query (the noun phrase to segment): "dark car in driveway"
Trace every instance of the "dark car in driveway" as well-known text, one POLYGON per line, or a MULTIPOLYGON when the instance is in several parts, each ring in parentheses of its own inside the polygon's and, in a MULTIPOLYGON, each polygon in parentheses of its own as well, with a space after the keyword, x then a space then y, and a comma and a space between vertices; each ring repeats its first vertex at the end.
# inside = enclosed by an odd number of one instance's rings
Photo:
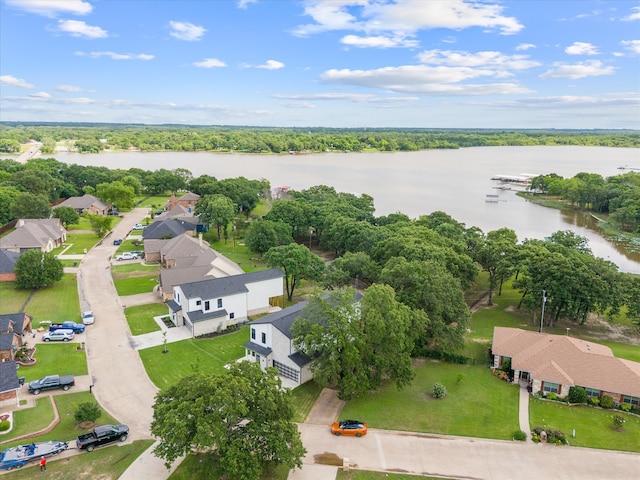
POLYGON ((337 436, 343 435, 360 437, 367 434, 367 424, 361 421, 357 420, 343 420, 335 422, 331 425, 331 433, 337 436))
POLYGON ((106 425, 95 427, 92 432, 85 434, 79 435, 76 440, 76 447, 80 450, 86 450, 89 452, 93 451, 95 447, 108 444, 116 441, 125 442, 129 433, 129 426, 122 424, 116 425, 106 425))

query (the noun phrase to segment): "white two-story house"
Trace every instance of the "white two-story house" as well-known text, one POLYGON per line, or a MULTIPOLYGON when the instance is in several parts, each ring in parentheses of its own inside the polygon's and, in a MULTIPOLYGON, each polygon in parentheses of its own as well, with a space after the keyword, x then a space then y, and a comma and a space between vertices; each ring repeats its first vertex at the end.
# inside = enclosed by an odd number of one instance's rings
POLYGON ((262 369, 273 367, 277 369, 281 377, 287 379, 293 388, 313 379, 313 374, 310 369, 311 358, 295 350, 290 330, 293 323, 300 316, 302 309, 309 303, 305 301, 251 322, 250 327, 250 340, 244 344, 245 352, 245 358, 259 363, 262 369))
POLYGON ((249 315, 268 312, 272 305, 280 304, 284 293, 283 284, 284 273, 278 268, 219 278, 208 279, 173 286, 173 300, 167 303, 171 320, 177 327, 189 328, 193 338, 225 330, 228 326, 246 321, 249 315))

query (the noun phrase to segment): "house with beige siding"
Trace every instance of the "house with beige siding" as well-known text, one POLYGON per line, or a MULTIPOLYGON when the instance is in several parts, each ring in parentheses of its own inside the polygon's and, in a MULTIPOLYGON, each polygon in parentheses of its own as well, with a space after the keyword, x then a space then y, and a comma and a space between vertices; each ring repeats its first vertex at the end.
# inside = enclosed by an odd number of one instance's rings
POLYGON ((15 230, 0 239, 0 249, 6 250, 19 253, 35 249, 44 252, 50 252, 62 244, 66 241, 66 231, 63 227, 60 219, 19 219, 16 224, 15 230))
POLYGON ((492 346, 493 368, 500 368, 505 359, 510 359, 514 375, 514 383, 528 381, 534 393, 541 392, 545 395, 550 392, 562 397, 568 396, 571 386, 584 387, 589 397, 611 396, 617 404, 627 403, 638 408, 640 404, 640 363, 614 357, 612 350, 606 346, 565 335, 555 335, 505 327, 495 327, 492 346))

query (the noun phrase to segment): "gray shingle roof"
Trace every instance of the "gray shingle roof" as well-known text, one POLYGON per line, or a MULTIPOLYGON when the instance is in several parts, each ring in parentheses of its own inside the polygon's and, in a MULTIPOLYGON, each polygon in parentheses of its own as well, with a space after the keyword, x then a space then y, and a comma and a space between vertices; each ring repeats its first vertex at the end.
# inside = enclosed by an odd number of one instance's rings
POLYGON ((0 248, 35 248, 39 249, 47 245, 49 241, 55 241, 62 238, 65 230, 59 225, 59 220, 43 219, 22 219, 18 221, 16 229, 4 237, 0 239, 0 248))
POLYGON ((253 272, 219 278, 209 279, 196 282, 181 284, 180 286, 184 294, 189 298, 218 298, 234 294, 248 292, 246 284, 274 278, 282 278, 284 273, 278 268, 253 272))
POLYGON ((7 332, 12 331, 21 334, 24 327, 25 313, 19 312, 20 313, 0 314, 0 332, 7 332), (12 322, 13 326, 9 328, 12 322))
POLYGON ((108 209, 108 204, 94 196, 89 194, 86 194, 80 197, 71 197, 62 202, 54 207, 57 208, 63 206, 67 206, 71 207, 75 209, 87 209, 94 205, 101 210, 108 209))
POLYGON ((226 318, 228 312, 224 309, 220 309, 222 310, 218 310, 210 312, 203 312, 199 310, 188 312, 188 317, 192 322, 196 323, 202 321, 218 318, 226 318))
POLYGON ((291 340, 292 337, 290 331, 290 329, 293 323, 300 315, 302 310, 308 303, 308 301, 302 302, 273 313, 254 321, 250 324, 271 324, 291 340))
POLYGON ((9 350, 12 348, 15 334, 13 333, 3 333, 1 334, 0 335, 0 350, 9 350))
POLYGON ((142 235, 144 239, 160 239, 163 237, 176 237, 190 230, 195 230, 196 225, 183 221, 179 221, 171 219, 154 222, 144 230, 142 235))
POLYGON ((20 388, 19 380, 17 373, 17 365, 15 361, 0 362, 0 393, 2 393, 20 388))
POLYGON ((0 250, 0 273, 12 273, 14 270, 15 264, 21 253, 8 251, 8 250, 0 250))
POLYGON ((242 346, 265 357, 272 353, 272 349, 268 347, 263 346, 250 341, 248 341, 242 346))

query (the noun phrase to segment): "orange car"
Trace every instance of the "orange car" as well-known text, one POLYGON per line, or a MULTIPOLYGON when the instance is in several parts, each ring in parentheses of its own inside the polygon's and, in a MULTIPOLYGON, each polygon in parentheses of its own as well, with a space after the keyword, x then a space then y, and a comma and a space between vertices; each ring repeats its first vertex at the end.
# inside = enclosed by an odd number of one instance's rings
POLYGON ((356 420, 344 420, 335 422, 331 426, 331 433, 337 436, 344 435, 349 435, 359 437, 366 435, 367 431, 367 427, 366 423, 356 420))

